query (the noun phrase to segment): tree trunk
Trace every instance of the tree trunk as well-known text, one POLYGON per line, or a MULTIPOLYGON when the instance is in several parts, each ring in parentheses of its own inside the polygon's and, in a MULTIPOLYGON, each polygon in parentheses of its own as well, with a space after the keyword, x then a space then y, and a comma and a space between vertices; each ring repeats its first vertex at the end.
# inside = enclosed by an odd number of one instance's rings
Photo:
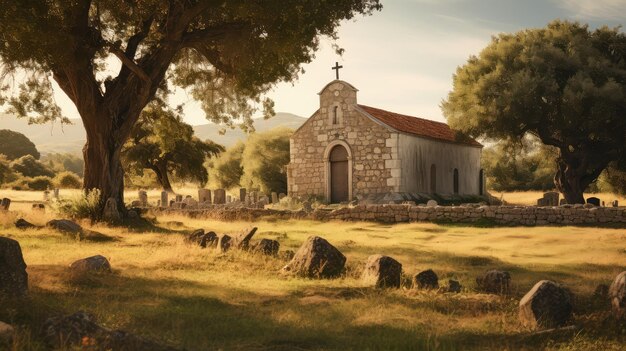
POLYGON ((103 219, 108 220, 126 217, 126 212, 124 201, 124 174, 120 159, 121 148, 123 143, 117 142, 120 138, 119 131, 90 133, 88 130, 87 135, 87 141, 83 149, 84 165, 84 179, 83 190, 90 191, 97 188, 100 192, 100 200, 98 208, 92 219, 97 220, 103 219), (110 198, 115 205, 109 204, 107 211, 114 211, 108 214, 105 210, 105 206, 110 198))
POLYGON ((554 179, 554 182, 557 188, 563 195, 568 204, 585 204, 584 192, 590 184, 596 180, 609 163, 609 159, 585 149, 569 150, 561 147, 559 156, 557 160, 557 172, 554 179))
POLYGON ((167 162, 158 162, 157 164, 150 168, 155 172, 157 178, 163 189, 163 190, 168 192, 173 193, 173 189, 170 182, 167 170, 167 162))
POLYGON ((557 172, 554 179, 555 186, 563 195, 568 204, 585 204, 583 193, 588 184, 582 184, 582 177, 564 162, 562 160, 558 160, 557 165, 557 172))

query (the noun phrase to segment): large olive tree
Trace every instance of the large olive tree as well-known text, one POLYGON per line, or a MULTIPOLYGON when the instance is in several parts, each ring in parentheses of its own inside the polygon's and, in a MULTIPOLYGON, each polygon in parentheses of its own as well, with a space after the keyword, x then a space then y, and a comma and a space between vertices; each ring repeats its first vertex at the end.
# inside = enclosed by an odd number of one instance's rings
POLYGON ((544 143, 558 148, 557 170, 554 180, 556 186, 564 195, 568 203, 584 203, 583 193, 589 184, 596 180, 610 162, 626 159, 626 35, 618 28, 600 28, 592 31, 584 24, 556 21, 544 28, 524 30, 517 33, 499 35, 477 56, 472 56, 464 66, 459 67, 454 77, 454 88, 442 105, 443 111, 451 126, 475 137, 494 139, 521 138, 528 133, 535 135, 544 143))
POLYGON ((193 97, 200 100, 208 118, 214 122, 230 123, 235 116, 246 123, 260 105, 267 116, 272 113, 272 102, 261 97, 275 82, 293 80, 301 70, 300 65, 311 61, 321 36, 335 37, 340 21, 381 9, 379 0, 292 1, 274 0, 255 1, 243 0, 148 0, 135 1, 105 0, 0 0, 0 59, 5 73, 16 73, 25 80, 16 90, 9 85, 2 85, 0 103, 9 102, 13 112, 39 122, 62 118, 60 110, 53 100, 50 79, 54 79, 76 106, 86 130, 87 142, 83 150, 85 164, 84 185, 86 189, 98 188, 102 194, 101 209, 110 197, 123 213, 123 172, 120 160, 120 151, 144 108, 158 93, 168 93, 168 82, 190 89, 193 97), (112 56, 121 62, 121 68, 111 76, 106 73, 112 56))

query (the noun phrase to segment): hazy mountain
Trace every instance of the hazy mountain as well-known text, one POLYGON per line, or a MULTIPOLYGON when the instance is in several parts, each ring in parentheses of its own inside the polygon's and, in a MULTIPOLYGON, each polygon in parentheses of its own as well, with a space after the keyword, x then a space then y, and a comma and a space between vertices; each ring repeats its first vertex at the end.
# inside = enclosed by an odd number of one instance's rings
MULTIPOLYGON (((85 142, 85 132, 80 119, 74 119, 71 125, 50 124, 38 125, 29 125, 26 119, 20 119, 4 114, 0 114, 0 129, 8 129, 19 132, 25 135, 34 143, 41 154, 54 153, 80 153, 85 142)), ((227 147, 232 145, 238 141, 246 139, 246 134, 239 129, 226 129, 224 136, 218 133, 224 127, 208 123, 203 125, 194 126, 194 130, 197 136, 204 140, 209 139, 227 147)), ((262 132, 280 126, 296 129, 305 122, 306 118, 288 113, 278 113, 268 120, 256 119, 254 124, 257 131, 262 132)))

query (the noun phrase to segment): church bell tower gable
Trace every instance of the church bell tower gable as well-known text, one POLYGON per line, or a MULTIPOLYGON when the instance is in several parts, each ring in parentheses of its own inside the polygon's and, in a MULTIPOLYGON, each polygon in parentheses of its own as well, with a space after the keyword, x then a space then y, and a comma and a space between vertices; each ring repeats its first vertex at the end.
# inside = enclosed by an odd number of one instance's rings
POLYGON ((345 118, 352 113, 357 102, 357 89, 347 82, 339 80, 335 80, 326 85, 319 93, 320 99, 320 109, 319 111, 323 119, 330 125, 334 125, 339 127, 345 125, 345 118))

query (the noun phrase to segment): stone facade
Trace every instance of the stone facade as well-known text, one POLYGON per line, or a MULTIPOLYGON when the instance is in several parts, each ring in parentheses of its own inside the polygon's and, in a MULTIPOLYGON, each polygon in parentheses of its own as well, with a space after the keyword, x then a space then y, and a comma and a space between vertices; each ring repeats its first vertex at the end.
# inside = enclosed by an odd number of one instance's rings
POLYGON ((343 201, 362 200, 368 203, 386 203, 390 200, 413 200, 428 198, 428 194, 449 195, 483 195, 483 175, 480 169, 481 145, 473 141, 472 145, 456 143, 454 139, 442 140, 418 133, 428 133, 428 126, 435 124, 438 131, 430 131, 437 135, 441 130, 450 131, 446 124, 396 114, 362 105, 357 105, 357 89, 347 82, 336 80, 324 87, 320 93, 320 108, 293 135, 290 141, 290 163, 287 169, 289 195, 295 197, 315 197, 331 202, 334 177, 331 173, 331 151, 337 146, 343 146, 348 153, 347 177, 348 197, 343 201), (431 167, 436 167, 437 186, 431 192, 431 167), (392 127, 385 118, 390 118, 392 123, 400 123, 398 128, 392 127), (373 111, 384 113, 383 117, 375 116, 373 111), (402 129, 405 125, 408 131, 402 129))
POLYGON ((290 164, 288 168, 288 191, 291 196, 310 196, 329 197, 329 181, 328 158, 331 149, 336 145, 343 145, 348 151, 349 156, 351 199, 363 194, 393 192, 399 189, 399 169, 400 165, 397 161, 397 134, 359 113, 356 98, 357 90, 348 83, 336 80, 325 87, 320 93, 320 109, 300 128, 295 132, 290 141, 290 164), (333 121, 335 108, 337 108, 337 119, 333 121))

